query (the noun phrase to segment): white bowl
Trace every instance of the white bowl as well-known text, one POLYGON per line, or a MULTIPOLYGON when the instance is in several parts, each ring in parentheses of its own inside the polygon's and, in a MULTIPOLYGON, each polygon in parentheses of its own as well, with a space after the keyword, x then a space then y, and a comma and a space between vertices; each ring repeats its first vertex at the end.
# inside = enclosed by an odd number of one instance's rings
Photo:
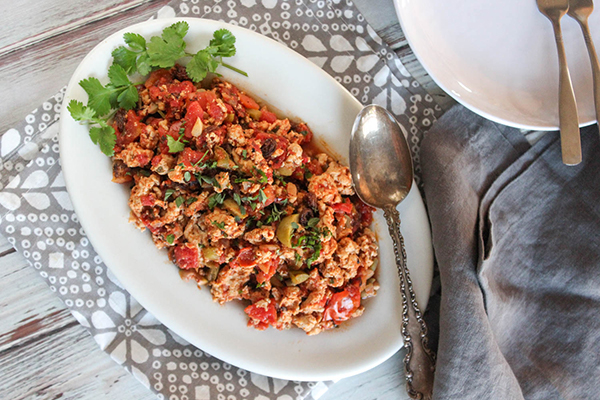
MULTIPOLYGON (((148 233, 142 233, 129 223, 128 188, 111 182, 111 161, 89 139, 88 128, 73 120, 65 108, 70 99, 87 100, 87 96, 77 83, 90 75, 106 81, 107 70, 112 62, 111 51, 122 43, 123 32, 137 32, 148 38, 177 20, 154 20, 129 27, 108 37, 89 53, 76 70, 67 88, 60 123, 60 155, 67 187, 77 214, 93 246, 106 264, 125 287, 143 306, 169 328, 197 347, 224 361, 257 373, 290 380, 325 380, 338 379, 362 372, 383 362, 401 347, 401 305, 392 247, 382 215, 377 213, 375 219, 375 230, 380 239, 381 259, 379 277, 381 288, 379 295, 365 302, 365 314, 339 328, 311 337, 299 329, 280 331, 271 328, 262 332, 246 326, 247 319, 240 301, 220 306, 213 301, 208 290, 199 291, 194 284, 183 282, 164 251, 156 249, 148 233)), ((237 37, 237 55, 227 62, 248 72, 248 79, 224 68, 219 70, 226 79, 271 104, 286 115, 296 117, 308 123, 318 139, 322 141, 347 164, 350 130, 361 105, 338 83, 314 64, 282 45, 249 30, 219 22, 197 19, 182 19, 189 23, 188 48, 195 51, 205 46, 216 29, 226 27, 237 37)), ((403 231, 406 238, 409 264, 419 303, 425 308, 430 290, 433 259, 428 221, 421 197, 415 188, 402 205, 403 231)))
MULTIPOLYGON (((495 122, 524 129, 545 130, 558 129, 558 59, 552 26, 549 20, 538 11, 535 0, 394 0, 403 31, 415 55, 436 83, 456 100, 473 111, 495 122)), ((596 122, 590 62, 581 30, 575 20, 565 15, 561 22, 566 53, 577 102, 580 126, 585 126, 596 122)), ((589 19, 591 34, 600 47, 600 14, 596 9, 589 19)))

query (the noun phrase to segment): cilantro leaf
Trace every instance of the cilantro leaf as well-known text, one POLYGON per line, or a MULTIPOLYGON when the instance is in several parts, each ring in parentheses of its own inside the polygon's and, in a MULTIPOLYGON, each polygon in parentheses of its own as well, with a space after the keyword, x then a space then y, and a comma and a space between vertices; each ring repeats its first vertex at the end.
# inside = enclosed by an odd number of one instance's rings
POLYGON ((174 240, 174 236, 173 234, 169 234, 166 236, 166 240, 169 244, 173 244, 174 240))
POLYGON ((185 37, 189 29, 188 23, 184 21, 179 21, 164 29, 162 35, 165 40, 170 39, 175 37, 179 37, 181 38, 185 37))
POLYGON ((127 110, 132 109, 137 105, 138 101, 138 92, 135 86, 131 85, 124 90, 119 94, 118 99, 118 103, 120 107, 127 110))
POLYGON ((83 103, 75 100, 71 100, 68 105, 67 108, 73 118, 78 121, 83 121, 92 120, 96 114, 94 110, 90 108, 83 105, 83 103))
POLYGON ((130 48, 134 51, 140 52, 146 50, 146 41, 144 37, 138 34, 134 33, 125 33, 123 37, 126 44, 130 46, 130 48))
POLYGON ((116 136, 114 128, 105 124, 104 126, 96 127, 95 126, 90 128, 90 137, 94 144, 99 145, 101 150, 105 155, 110 156, 114 156, 114 147, 116 143, 116 136))
POLYGON ((172 136, 168 135, 167 136, 167 144, 169 149, 169 153, 177 153, 183 151, 185 147, 185 145, 181 140, 180 142, 181 136, 179 139, 175 140, 172 136))
POLYGON ((184 198, 182 196, 178 196, 175 200, 175 203, 177 207, 180 207, 184 202, 184 198))
POLYGON ((223 57, 230 57, 235 55, 236 51, 235 44, 236 38, 229 30, 225 29, 220 29, 215 31, 209 45, 217 50, 214 54, 223 57))
POLYGON ((121 46, 112 51, 113 61, 113 65, 120 65, 127 73, 131 73, 135 72, 136 66, 136 60, 138 56, 138 53, 132 51, 123 46, 121 46))
POLYGON ((215 72, 219 64, 219 62, 213 58, 213 57, 206 49, 198 52, 190 61, 186 67, 186 71, 188 75, 193 81, 197 82, 202 80, 206 77, 208 72, 215 72))
POLYGON ((152 68, 150 64, 150 59, 147 53, 145 52, 139 56, 136 61, 136 65, 138 72, 142 75, 146 75, 150 73, 152 69, 152 68))
POLYGON ((115 87, 127 86, 132 85, 127 75, 127 71, 119 64, 112 64, 108 71, 108 76, 112 85, 115 87))
POLYGON ((156 36, 152 37, 147 45, 147 51, 151 65, 163 68, 169 68, 175 65, 176 61, 185 56, 186 54, 185 50, 186 44, 183 38, 187 32, 189 26, 188 26, 187 22, 178 22, 164 29, 161 37, 156 36))
POLYGON ((91 107, 95 111, 97 116, 102 116, 108 114, 111 109, 111 97, 114 96, 115 90, 111 88, 104 87, 97 78, 91 77, 79 82, 80 86, 85 90, 89 98, 88 103, 88 107, 91 107))

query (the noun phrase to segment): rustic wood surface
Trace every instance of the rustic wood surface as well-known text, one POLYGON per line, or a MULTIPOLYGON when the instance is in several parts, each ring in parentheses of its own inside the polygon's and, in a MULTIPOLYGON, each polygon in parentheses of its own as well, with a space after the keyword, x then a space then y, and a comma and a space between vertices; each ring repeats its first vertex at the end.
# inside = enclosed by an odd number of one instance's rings
MULTIPOLYGON (((56 295, 51 292, 36 270, 15 251, 4 237, 0 236, 0 377, 0 399, 152 399, 157 398, 101 350, 83 327, 79 325, 56 295)), ((0 110, 0 134, 21 120, 26 114, 64 86, 83 56, 102 39, 117 30, 148 18, 169 0, 26 0, 20 1, 0 0, 2 11, 0 15, 0 96, 4 105, 0 110)), ((339 381, 321 399, 372 400, 408 400, 404 386, 402 351, 378 367, 361 375, 339 381)), ((431 92, 444 109, 453 103, 429 78, 408 47, 396 18, 392 0, 354 0, 357 6, 378 33, 395 49, 410 72, 431 92)))

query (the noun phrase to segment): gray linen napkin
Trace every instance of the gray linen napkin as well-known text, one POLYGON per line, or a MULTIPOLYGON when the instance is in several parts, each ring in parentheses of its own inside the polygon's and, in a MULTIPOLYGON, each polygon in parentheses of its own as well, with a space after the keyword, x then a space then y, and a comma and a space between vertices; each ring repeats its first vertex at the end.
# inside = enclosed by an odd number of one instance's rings
POLYGON ((600 385, 600 204, 600 146, 597 126, 582 129, 583 163, 575 167, 566 167, 561 163, 558 132, 549 132, 531 147, 519 130, 498 125, 475 115, 461 106, 457 106, 444 115, 424 138, 421 153, 424 188, 431 221, 435 253, 440 269, 442 288, 438 358, 434 392, 434 399, 597 399, 600 385))

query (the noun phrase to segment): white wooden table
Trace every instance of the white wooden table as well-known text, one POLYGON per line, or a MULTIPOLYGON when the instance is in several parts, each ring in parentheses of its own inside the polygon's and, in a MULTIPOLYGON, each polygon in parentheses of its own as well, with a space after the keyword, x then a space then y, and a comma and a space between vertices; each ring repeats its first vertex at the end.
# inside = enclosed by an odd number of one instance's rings
MULTIPOLYGON (((128 399, 155 399, 153 395, 101 350, 83 327, 77 323, 63 303, 49 289, 38 273, 15 251, 4 237, 0 236, 0 399, 128 399)), ((148 18, 169 1, 165 0, 0 0, 0 100, 0 134, 18 122, 30 111, 64 86, 82 58, 94 45, 114 31, 148 18)), ((401 351, 382 365, 361 375, 340 381, 323 396, 323 400, 408 399, 404 386, 401 351)), ((392 0, 354 0, 357 6, 374 28, 398 53, 409 70, 433 95, 443 108, 452 102, 429 78, 408 47, 396 18, 392 0)))

